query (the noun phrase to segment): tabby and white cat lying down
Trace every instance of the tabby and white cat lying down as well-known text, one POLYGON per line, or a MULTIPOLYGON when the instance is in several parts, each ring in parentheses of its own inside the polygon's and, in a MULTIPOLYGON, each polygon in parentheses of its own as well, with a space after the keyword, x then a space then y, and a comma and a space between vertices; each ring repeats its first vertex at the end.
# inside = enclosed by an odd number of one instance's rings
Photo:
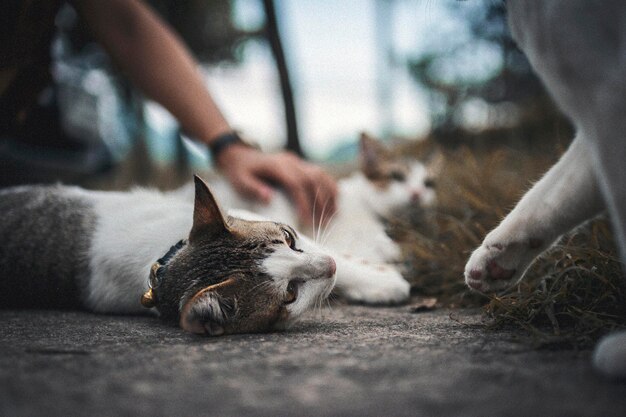
MULTIPOLYGON (((523 198, 497 228, 488 234, 480 247, 471 255, 465 270, 465 280, 470 287, 482 292, 502 290, 518 282, 535 258, 554 243, 563 234, 606 209, 610 214, 622 259, 626 263, 626 145, 623 137, 626 127, 626 4, 619 0, 598 3, 585 0, 509 0, 507 4, 512 34, 560 107, 573 120, 578 132, 570 147, 560 160, 523 198)), ((594 366, 605 375, 626 378, 626 332, 617 332, 601 341, 594 352, 594 366)))
POLYGON ((0 192, 0 209, 3 219, 0 229, 0 306, 7 308, 40 307, 82 307, 96 312, 130 314, 143 312, 144 307, 155 307, 163 319, 180 323, 185 330, 212 335, 231 333, 264 331, 284 327, 329 294, 335 281, 335 261, 305 239, 300 239, 290 226, 273 222, 254 222, 223 215, 205 183, 196 176, 194 204, 174 196, 146 190, 127 192, 99 192, 64 186, 31 186, 11 188, 0 192))
MULTIPOLYGON (((281 222, 265 221, 257 214, 233 209, 225 217, 206 184, 196 176, 192 196, 188 196, 189 188, 167 193, 145 190, 126 192, 100 192, 62 186, 27 186, 0 190, 0 212, 3 218, 0 231, 0 308, 51 307, 82 308, 101 313, 134 314, 154 306, 164 320, 177 322, 187 331, 211 335, 266 331, 285 327, 312 306, 319 305, 330 294, 335 281, 349 300, 378 304, 404 301, 408 297, 409 285, 392 266, 367 264, 339 255, 336 264, 329 252, 281 222)), ((413 168, 388 160, 381 148, 371 149, 366 146, 370 165, 381 177, 387 168, 393 170, 396 183, 412 183, 412 172, 424 168, 417 165, 413 168), (400 182, 400 171, 406 176, 400 182)), ((345 184, 361 183, 364 179, 359 174, 340 182, 339 216, 348 216, 339 222, 349 228, 350 218, 344 205, 351 195, 345 184)), ((376 185, 380 192, 393 190, 398 184, 376 185)), ((373 242, 376 245, 376 230, 372 230, 373 242)), ((374 227, 360 220, 361 227, 374 227)), ((271 215, 280 217, 282 213, 274 211, 271 215)), ((282 204, 282 197, 272 204, 282 204)))

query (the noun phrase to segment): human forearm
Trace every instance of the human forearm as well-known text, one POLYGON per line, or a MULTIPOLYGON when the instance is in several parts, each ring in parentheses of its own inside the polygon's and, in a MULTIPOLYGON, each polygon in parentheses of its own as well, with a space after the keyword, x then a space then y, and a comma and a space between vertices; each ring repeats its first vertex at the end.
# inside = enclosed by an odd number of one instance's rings
POLYGON ((174 32, 140 0, 72 0, 75 6, 97 40, 101 43, 128 78, 148 96, 160 103, 174 115, 187 133, 210 145, 221 142, 223 146, 216 146, 214 156, 219 167, 239 191, 255 199, 267 202, 271 199, 273 185, 278 184, 287 190, 297 207, 303 222, 310 222, 312 218, 312 207, 317 200, 333 212, 337 190, 334 180, 319 168, 287 153, 269 155, 247 146, 240 141, 232 141, 226 146, 222 135, 232 130, 205 87, 196 62, 174 32))
POLYGON ((174 115, 188 133, 206 143, 223 133, 232 129, 214 102, 204 84, 196 62, 179 39, 160 18, 141 2, 134 0, 74 0, 73 3, 97 40, 101 43, 127 77, 149 97, 160 103, 174 115))

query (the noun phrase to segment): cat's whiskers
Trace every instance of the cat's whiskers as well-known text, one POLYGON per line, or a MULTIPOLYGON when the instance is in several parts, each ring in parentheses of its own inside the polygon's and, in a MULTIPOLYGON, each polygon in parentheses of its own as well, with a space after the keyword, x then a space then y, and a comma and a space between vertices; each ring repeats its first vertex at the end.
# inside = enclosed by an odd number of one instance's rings
POLYGON ((314 307, 315 315, 317 315, 320 320, 322 319, 322 308, 323 298, 323 294, 319 294, 316 298, 314 307))
POLYGON ((324 217, 326 213, 326 208, 328 204, 328 201, 326 201, 323 206, 321 215, 320 216, 320 220, 318 226, 318 233, 316 237, 315 235, 315 243, 319 243, 320 239, 322 239, 324 233, 327 228, 330 221, 334 215, 334 213, 331 217, 328 222, 324 222, 324 217), (323 228, 324 230, 321 229, 323 228))
POLYGON ((329 295, 325 298, 326 306, 331 313, 332 313, 333 309, 332 307, 331 300, 334 300, 338 298, 336 294, 336 293, 331 291, 329 295))
MULTIPOLYGON (((319 222, 315 223, 315 214, 313 220, 313 241, 319 244, 322 239, 324 239, 325 232, 330 224, 336 213, 334 213, 327 222, 324 222, 324 217, 326 213, 326 208, 328 204, 327 200, 322 208, 319 222), (317 223, 317 228, 315 227, 317 223)), ((318 197, 318 192, 316 192, 316 196, 314 202, 314 211, 315 213, 315 208, 318 197)))
POLYGON ((319 188, 318 188, 315 195, 313 211, 313 239, 315 243, 319 243, 321 240, 325 240, 324 237, 328 228, 336 214, 336 212, 331 215, 328 221, 324 221, 329 201, 325 201, 321 212, 320 217, 318 222, 316 222, 315 212, 318 199, 319 192, 319 188))
POLYGON ((314 317, 319 320, 320 318, 319 313, 318 315, 318 310, 317 301, 318 303, 317 297, 313 302, 311 309, 312 315, 314 317))
MULTIPOLYGON (((318 187, 316 191, 313 203, 312 216, 312 229, 314 241, 317 242, 319 231, 320 233, 321 223, 321 219, 320 217, 320 222, 318 222, 316 226, 316 212, 317 204, 319 193, 320 188, 318 187)), ((323 217, 323 211, 322 213, 321 217, 322 215, 323 217)))
POLYGON ((320 243, 322 246, 326 244, 327 240, 332 236, 332 232, 333 232, 337 225, 337 222, 333 222, 334 219, 337 213, 338 212, 334 212, 328 220, 323 233, 322 234, 321 239, 321 243, 320 243))

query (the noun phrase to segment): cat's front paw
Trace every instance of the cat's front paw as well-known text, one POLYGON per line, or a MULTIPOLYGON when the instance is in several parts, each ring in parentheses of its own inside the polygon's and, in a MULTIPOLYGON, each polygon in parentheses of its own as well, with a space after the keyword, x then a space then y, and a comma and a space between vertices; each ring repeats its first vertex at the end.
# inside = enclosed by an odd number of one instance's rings
POLYGON ((477 249, 473 252, 465 268, 464 276, 466 284, 473 289, 483 293, 506 289, 519 281, 536 256, 544 249, 543 241, 539 239, 529 239, 518 242, 496 243, 486 241, 477 249))
POLYGON ((349 302, 376 305, 390 305, 399 304, 407 301, 410 294, 410 285, 397 270, 390 266, 386 265, 372 265, 363 268, 357 281, 345 286, 337 285, 343 295, 349 302))

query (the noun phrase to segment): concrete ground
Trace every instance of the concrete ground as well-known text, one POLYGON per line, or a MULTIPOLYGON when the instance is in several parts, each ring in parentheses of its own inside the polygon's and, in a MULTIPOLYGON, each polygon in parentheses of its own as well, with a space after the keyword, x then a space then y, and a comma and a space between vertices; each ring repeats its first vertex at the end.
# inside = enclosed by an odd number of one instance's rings
POLYGON ((408 307, 384 308, 338 305, 321 314, 311 316, 289 331, 283 333, 205 338, 188 334, 148 317, 103 316, 80 312, 37 311, 0 311, 0 416, 66 416, 307 416, 626 416, 626 384, 604 380, 591 370, 588 351, 536 351, 510 341, 513 334, 488 332, 476 324, 480 319, 480 312, 439 310, 414 315, 408 307))

